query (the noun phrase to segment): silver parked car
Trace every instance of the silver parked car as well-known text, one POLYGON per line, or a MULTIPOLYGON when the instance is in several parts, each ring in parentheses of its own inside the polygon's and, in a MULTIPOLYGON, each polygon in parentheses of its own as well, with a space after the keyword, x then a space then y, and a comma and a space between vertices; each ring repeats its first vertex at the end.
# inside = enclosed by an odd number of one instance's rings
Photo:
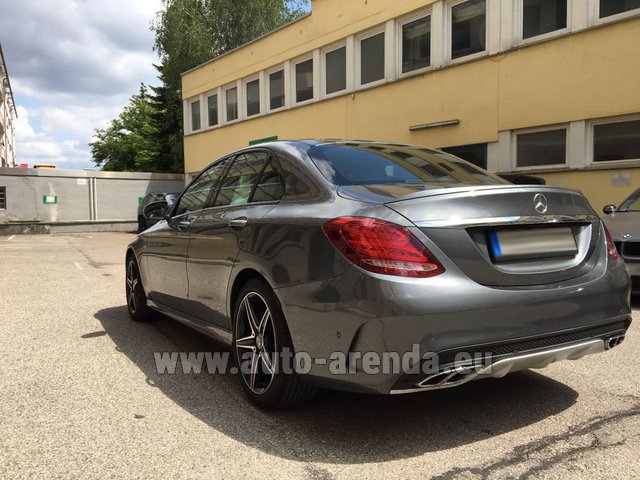
POLYGON ((627 270, 632 280, 632 287, 634 292, 640 292, 640 188, 634 192, 621 203, 619 207, 612 205, 605 206, 603 210, 606 215, 604 221, 610 232, 619 253, 623 258, 625 262, 627 270))
POLYGON ((605 227, 580 192, 542 185, 514 185, 449 154, 417 146, 357 141, 300 141, 270 143, 238 150, 212 163, 194 180, 160 222, 136 238, 126 252, 126 296, 131 318, 145 321, 155 309, 231 346, 244 389, 251 400, 265 408, 285 407, 309 398, 317 386, 372 393, 399 394, 457 386, 478 378, 493 377, 607 350, 621 342, 631 321, 629 298, 630 280, 605 227))

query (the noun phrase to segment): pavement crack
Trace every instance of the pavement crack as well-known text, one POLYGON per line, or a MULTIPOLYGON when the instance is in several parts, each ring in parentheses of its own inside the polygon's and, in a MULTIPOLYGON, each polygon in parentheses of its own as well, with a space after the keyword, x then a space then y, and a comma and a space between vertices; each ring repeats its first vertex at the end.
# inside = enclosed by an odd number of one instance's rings
POLYGON ((462 468, 455 468, 432 478, 437 479, 464 478, 475 477, 488 478, 493 476, 502 478, 515 476, 508 474, 510 470, 518 470, 517 478, 526 479, 550 469, 559 464, 576 457, 584 452, 596 449, 605 449, 621 445, 626 442, 626 438, 620 433, 611 440, 606 429, 631 417, 640 416, 640 402, 637 402, 633 407, 605 416, 597 416, 578 426, 569 429, 564 433, 546 436, 525 444, 517 446, 502 460, 476 467, 462 468))

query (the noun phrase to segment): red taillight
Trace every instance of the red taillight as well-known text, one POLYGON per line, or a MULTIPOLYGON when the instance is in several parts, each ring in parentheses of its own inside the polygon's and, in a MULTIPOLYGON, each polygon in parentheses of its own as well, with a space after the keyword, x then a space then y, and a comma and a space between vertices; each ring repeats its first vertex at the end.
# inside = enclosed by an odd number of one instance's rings
POLYGON ((323 230, 326 235, 339 251, 355 264, 364 269, 372 272, 391 275, 422 278, 435 276, 444 272, 444 268, 421 242, 408 230, 404 227, 385 221, 361 217, 342 217, 327 222, 323 226, 323 230))
POLYGON ((614 242, 608 230, 604 224, 603 225, 605 234, 607 250, 610 260, 614 261, 618 260, 619 256, 614 242))

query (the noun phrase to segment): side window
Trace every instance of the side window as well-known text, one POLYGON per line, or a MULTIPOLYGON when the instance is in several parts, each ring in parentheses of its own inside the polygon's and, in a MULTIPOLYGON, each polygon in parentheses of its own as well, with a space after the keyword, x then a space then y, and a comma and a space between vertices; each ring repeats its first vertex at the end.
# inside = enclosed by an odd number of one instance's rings
POLYGON ((227 174, 222 183, 215 202, 215 206, 238 205, 248 204, 249 200, 254 187, 270 158, 269 154, 265 152, 251 152, 239 155, 231 166, 227 174))
POLYGON ((252 203, 261 202, 280 200, 284 194, 282 180, 280 175, 274 165, 274 161, 272 159, 264 170, 258 182, 251 201, 252 203))
POLYGON ((181 197, 177 208, 174 215, 177 216, 199 210, 204 208, 210 193, 217 185, 228 163, 228 159, 225 159, 212 166, 197 178, 188 188, 181 197))

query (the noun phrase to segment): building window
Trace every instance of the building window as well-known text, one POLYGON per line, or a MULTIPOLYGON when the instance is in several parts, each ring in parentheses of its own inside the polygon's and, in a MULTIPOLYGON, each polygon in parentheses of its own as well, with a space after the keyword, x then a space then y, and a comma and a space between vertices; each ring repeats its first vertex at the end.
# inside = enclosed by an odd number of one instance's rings
POLYGON ((640 160, 640 119, 636 120, 626 121, 611 123, 594 125, 593 130, 593 140, 594 162, 600 162, 623 160, 640 160))
POLYGON ((247 117, 253 116, 259 114, 261 109, 260 102, 260 83, 259 79, 255 79, 257 80, 250 81, 246 83, 246 111, 247 117))
POLYGON ((485 51, 486 47, 486 0, 468 0, 464 2, 455 4, 450 7, 451 29, 451 59, 456 59, 485 51))
POLYGON ((631 11, 631 10, 640 9, 640 0, 599 0, 599 18, 604 18, 623 13, 631 11))
POLYGON ((567 128, 521 133, 516 134, 516 163, 517 167, 531 167, 551 165, 562 165, 566 164, 567 152, 567 128))
POLYGON ((213 94, 215 95, 211 95, 207 98, 208 118, 208 126, 212 127, 218 125, 218 94, 213 94))
POLYGON ((6 186, 0 186, 0 209, 6 209, 7 202, 6 191, 6 186))
POLYGON ((365 85, 383 80, 385 76, 385 33, 383 32, 361 39, 359 47, 360 55, 360 85, 365 85))
POLYGON ((201 126, 200 107, 200 100, 195 101, 191 102, 191 130, 194 131, 200 130, 201 126))
POLYGON ((313 59, 309 59, 295 65, 296 102, 299 103, 313 99, 314 93, 314 87, 313 82, 314 70, 313 59))
POLYGON ((226 99, 226 121, 230 122, 234 121, 238 119, 238 103, 237 86, 229 89, 225 91, 226 99))
POLYGON ((346 55, 346 45, 328 52, 325 55, 325 77, 326 93, 327 95, 342 91, 346 89, 347 82, 346 55))
POLYGON ((567 0, 523 0, 522 38, 526 39, 567 28, 567 0))
POLYGON ((402 30, 402 74, 429 67, 430 65, 431 41, 431 16, 427 16, 406 23, 401 26, 402 30))
POLYGON ((275 110, 284 107, 285 103, 284 69, 282 69, 269 74, 269 106, 270 110, 275 110))

